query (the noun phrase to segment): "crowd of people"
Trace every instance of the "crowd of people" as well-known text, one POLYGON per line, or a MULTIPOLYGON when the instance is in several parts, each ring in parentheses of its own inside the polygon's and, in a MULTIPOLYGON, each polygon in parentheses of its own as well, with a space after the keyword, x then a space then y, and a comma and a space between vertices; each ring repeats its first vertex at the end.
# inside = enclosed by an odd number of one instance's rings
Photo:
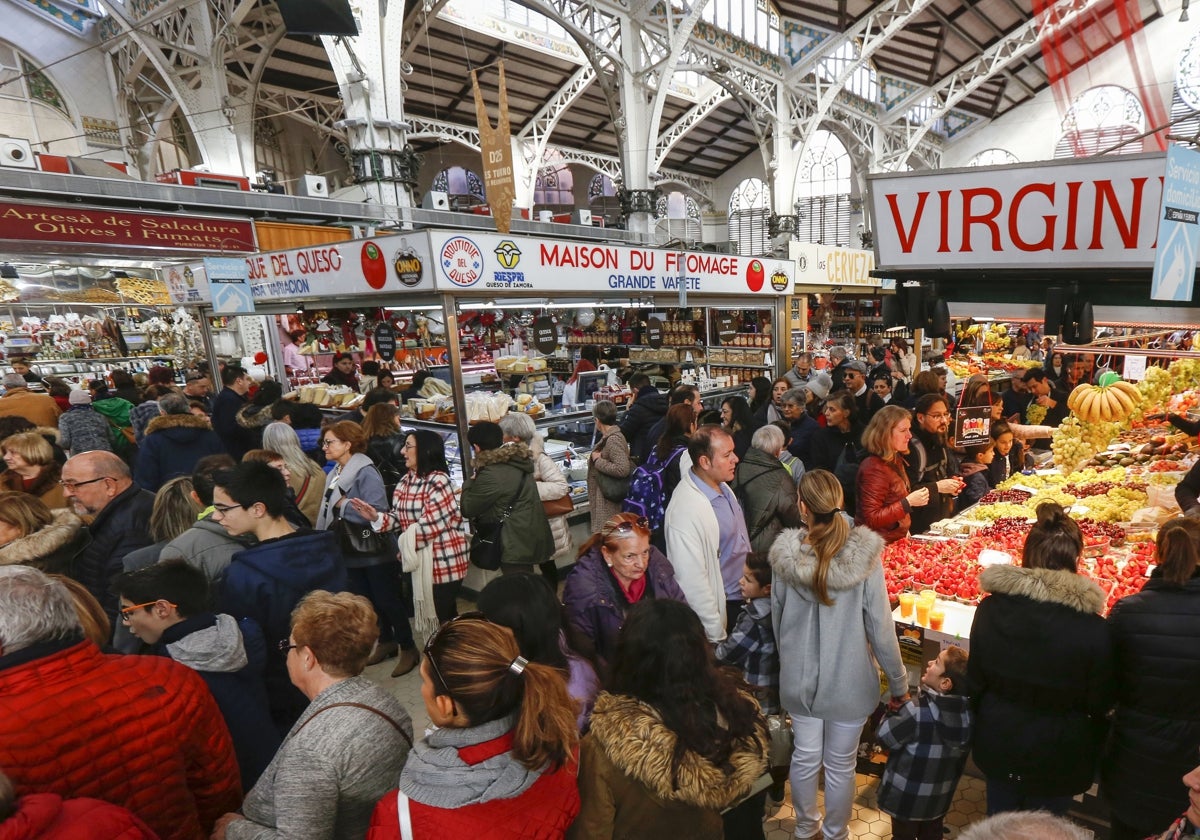
MULTIPOLYGON (((1075 362, 1052 358, 998 395, 976 380, 951 399, 943 370, 921 371, 902 339, 858 362, 836 347, 823 371, 804 353, 779 380, 755 379, 748 398, 728 397, 710 410, 686 383, 664 394, 634 374, 634 401, 622 418, 613 402, 595 402, 596 440, 587 468, 591 535, 577 546, 570 533, 570 485, 525 414, 470 427, 471 467, 456 493, 440 434, 401 430, 395 391, 371 387, 357 417, 326 421, 229 364, 214 398, 199 370, 178 387, 161 372, 144 392, 122 375, 58 395, 30 389, 29 368, 5 376, 0 422, 0 837, 173 838, 647 837, 664 830, 695 838, 762 838, 764 811, 790 788, 797 838, 849 838, 857 757, 867 726, 890 753, 877 798, 898 840, 938 838, 969 753, 986 776, 989 819, 961 837, 1082 837, 1066 816, 1072 798, 1100 779, 1117 840, 1185 836, 1200 825, 1200 706, 1190 699, 1200 674, 1200 525, 1186 517, 1161 528, 1152 580, 1102 618, 1103 592, 1077 570, 1084 545, 1077 525, 1055 504, 1040 507, 1019 565, 986 570, 969 649, 944 649, 911 689, 892 620, 881 559, 885 545, 951 515, 1027 464, 1026 453, 1061 418, 1075 362), (363 669, 394 659, 393 677, 417 671, 430 732, 414 733, 409 711, 363 669), (960 450, 952 435, 959 405, 992 405, 991 443, 960 450), (494 553, 500 573, 477 594, 478 612, 458 614, 467 569, 494 553)), ((337 379, 359 378, 351 357, 338 365, 337 379)))

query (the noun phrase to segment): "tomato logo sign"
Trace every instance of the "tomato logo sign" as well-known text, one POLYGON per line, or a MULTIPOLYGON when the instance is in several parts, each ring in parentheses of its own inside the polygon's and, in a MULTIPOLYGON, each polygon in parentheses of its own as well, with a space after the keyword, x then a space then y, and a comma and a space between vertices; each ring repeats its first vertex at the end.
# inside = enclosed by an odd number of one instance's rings
POLYGON ((443 274, 454 285, 464 288, 472 286, 483 276, 484 260, 481 250, 475 243, 466 237, 456 236, 446 241, 441 250, 439 262, 443 274))
POLYGON ((380 249, 374 242, 369 241, 363 244, 361 255, 361 266, 364 278, 370 287, 377 290, 384 288, 387 278, 388 265, 380 249))
POLYGON ((749 289, 753 292, 759 292, 763 287, 765 279, 765 270, 761 261, 757 259, 753 259, 748 264, 746 274, 746 281, 749 289))

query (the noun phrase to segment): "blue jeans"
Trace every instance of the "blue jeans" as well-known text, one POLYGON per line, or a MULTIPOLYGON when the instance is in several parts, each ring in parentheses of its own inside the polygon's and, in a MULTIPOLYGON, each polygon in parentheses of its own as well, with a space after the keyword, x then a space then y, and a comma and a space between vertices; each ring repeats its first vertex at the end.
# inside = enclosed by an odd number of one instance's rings
POLYGON ((1066 816, 1073 800, 1071 796, 1040 796, 1027 793, 1009 782, 987 778, 987 814, 990 816, 997 813, 1013 811, 1043 810, 1059 816, 1066 816))

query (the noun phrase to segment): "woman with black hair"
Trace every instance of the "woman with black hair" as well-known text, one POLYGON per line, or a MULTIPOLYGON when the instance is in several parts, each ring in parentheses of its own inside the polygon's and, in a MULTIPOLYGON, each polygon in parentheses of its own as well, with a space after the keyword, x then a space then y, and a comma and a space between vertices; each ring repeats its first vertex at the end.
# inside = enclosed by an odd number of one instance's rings
POLYGON ((763 426, 768 422, 768 410, 772 403, 772 383, 770 379, 761 375, 752 378, 749 392, 750 396, 749 405, 751 413, 754 418, 756 428, 763 426))
POLYGON ((750 447, 752 435, 757 426, 747 401, 744 397, 735 395, 725 398, 720 409, 721 425, 734 440, 735 452, 739 460, 743 458, 750 447))
POLYGON ((263 381, 254 395, 245 405, 238 409, 235 416, 238 426, 253 432, 256 444, 253 448, 260 448, 262 444, 262 436, 264 428, 275 420, 272 410, 273 405, 282 398, 282 386, 276 381, 268 379, 263 381))
POLYGON ((433 376, 433 373, 427 370, 417 370, 413 375, 411 385, 399 394, 403 402, 407 402, 413 399, 418 399, 421 397, 420 392, 426 381, 433 376))
POLYGON ((468 568, 468 543, 458 500, 448 473, 443 438, 431 430, 417 430, 407 434, 403 449, 407 471, 395 487, 390 511, 380 511, 359 499, 351 499, 354 509, 378 531, 401 531, 400 546, 402 559, 408 551, 421 559, 415 572, 406 557, 403 565, 414 574, 414 602, 418 632, 427 633, 436 628, 437 624, 457 616, 457 597, 468 568))
POLYGON ((810 446, 811 457, 805 465, 808 470, 826 470, 834 474, 842 485, 846 510, 854 510, 856 502, 856 484, 859 465, 865 456, 862 450, 863 425, 859 422, 857 402, 847 390, 841 390, 829 395, 824 405, 825 426, 817 430, 812 436, 810 446))
POLYGON ((1056 503, 1046 501, 1037 507, 1037 519, 1024 543, 1021 566, 991 566, 980 575, 980 589, 988 594, 976 611, 970 635, 971 645, 968 673, 977 710, 973 757, 987 779, 987 810, 989 814, 1005 811, 1043 809, 1064 816, 1073 796, 1091 788, 1107 726, 1105 718, 1114 697, 1110 632, 1099 612, 1105 607, 1105 594, 1096 583, 1076 571, 1084 544, 1078 524, 1056 503))
POLYGON ((488 620, 512 630, 523 657, 530 661, 556 668, 567 681, 568 693, 577 706, 577 723, 581 732, 586 730, 595 699, 600 690, 600 682, 595 670, 587 660, 570 648, 564 630, 564 610, 553 587, 545 577, 526 572, 519 572, 495 578, 479 594, 476 605, 488 620))
POLYGON ((765 722, 755 701, 735 672, 718 667, 699 617, 684 603, 667 599, 641 600, 630 612, 619 639, 610 689, 597 699, 589 733, 582 743, 578 778, 582 808, 567 836, 581 840, 600 837, 686 837, 690 840, 718 840, 725 836, 721 811, 745 797, 753 783, 766 771, 768 742, 765 722))

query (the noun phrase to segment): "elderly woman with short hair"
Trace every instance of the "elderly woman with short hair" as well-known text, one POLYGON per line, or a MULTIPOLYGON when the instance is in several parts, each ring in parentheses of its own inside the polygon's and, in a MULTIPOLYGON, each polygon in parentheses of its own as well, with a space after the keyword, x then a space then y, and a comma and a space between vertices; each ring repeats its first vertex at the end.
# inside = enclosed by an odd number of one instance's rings
POLYGON ((779 459, 785 443, 783 432, 773 424, 756 429, 751 439, 751 447, 741 461, 737 464, 735 478, 731 486, 740 499, 753 551, 767 552, 782 529, 799 527, 802 523, 797 503, 797 484, 779 459))
POLYGON ((50 508, 63 508, 66 504, 59 481, 61 474, 60 466, 55 459, 54 448, 42 434, 35 432, 24 432, 7 437, 0 444, 0 452, 7 467, 6 471, 0 474, 0 490, 10 490, 29 493, 39 498, 50 508))
POLYGON ((611 400, 600 400, 595 403, 593 414, 599 438, 589 457, 588 476, 588 495, 591 530, 593 534, 601 530, 609 518, 620 513, 623 500, 614 500, 606 498, 601 491, 598 474, 603 474, 611 478, 622 479, 629 477, 634 467, 628 443, 617 424, 617 407, 611 400))
POLYGON ((333 840, 358 840, 366 834, 375 803, 396 781, 412 746, 412 724, 407 712, 394 697, 361 675, 378 634, 375 614, 368 600, 360 596, 319 590, 307 594, 292 613, 290 638, 279 643, 292 681, 311 701, 244 802, 241 814, 227 814, 217 821, 212 840, 267 840, 271 838, 329 838, 333 840))
MULTIPOLYGON (((534 422, 526 413, 511 412, 499 421, 505 442, 520 442, 529 446, 534 464, 534 473, 539 497, 543 503, 569 498, 570 488, 566 478, 557 464, 545 452, 542 436, 536 433, 534 422)), ((553 584, 558 584, 557 561, 569 557, 572 546, 571 536, 566 514, 547 516, 554 540, 555 554, 551 559, 538 565, 543 575, 553 584)))

